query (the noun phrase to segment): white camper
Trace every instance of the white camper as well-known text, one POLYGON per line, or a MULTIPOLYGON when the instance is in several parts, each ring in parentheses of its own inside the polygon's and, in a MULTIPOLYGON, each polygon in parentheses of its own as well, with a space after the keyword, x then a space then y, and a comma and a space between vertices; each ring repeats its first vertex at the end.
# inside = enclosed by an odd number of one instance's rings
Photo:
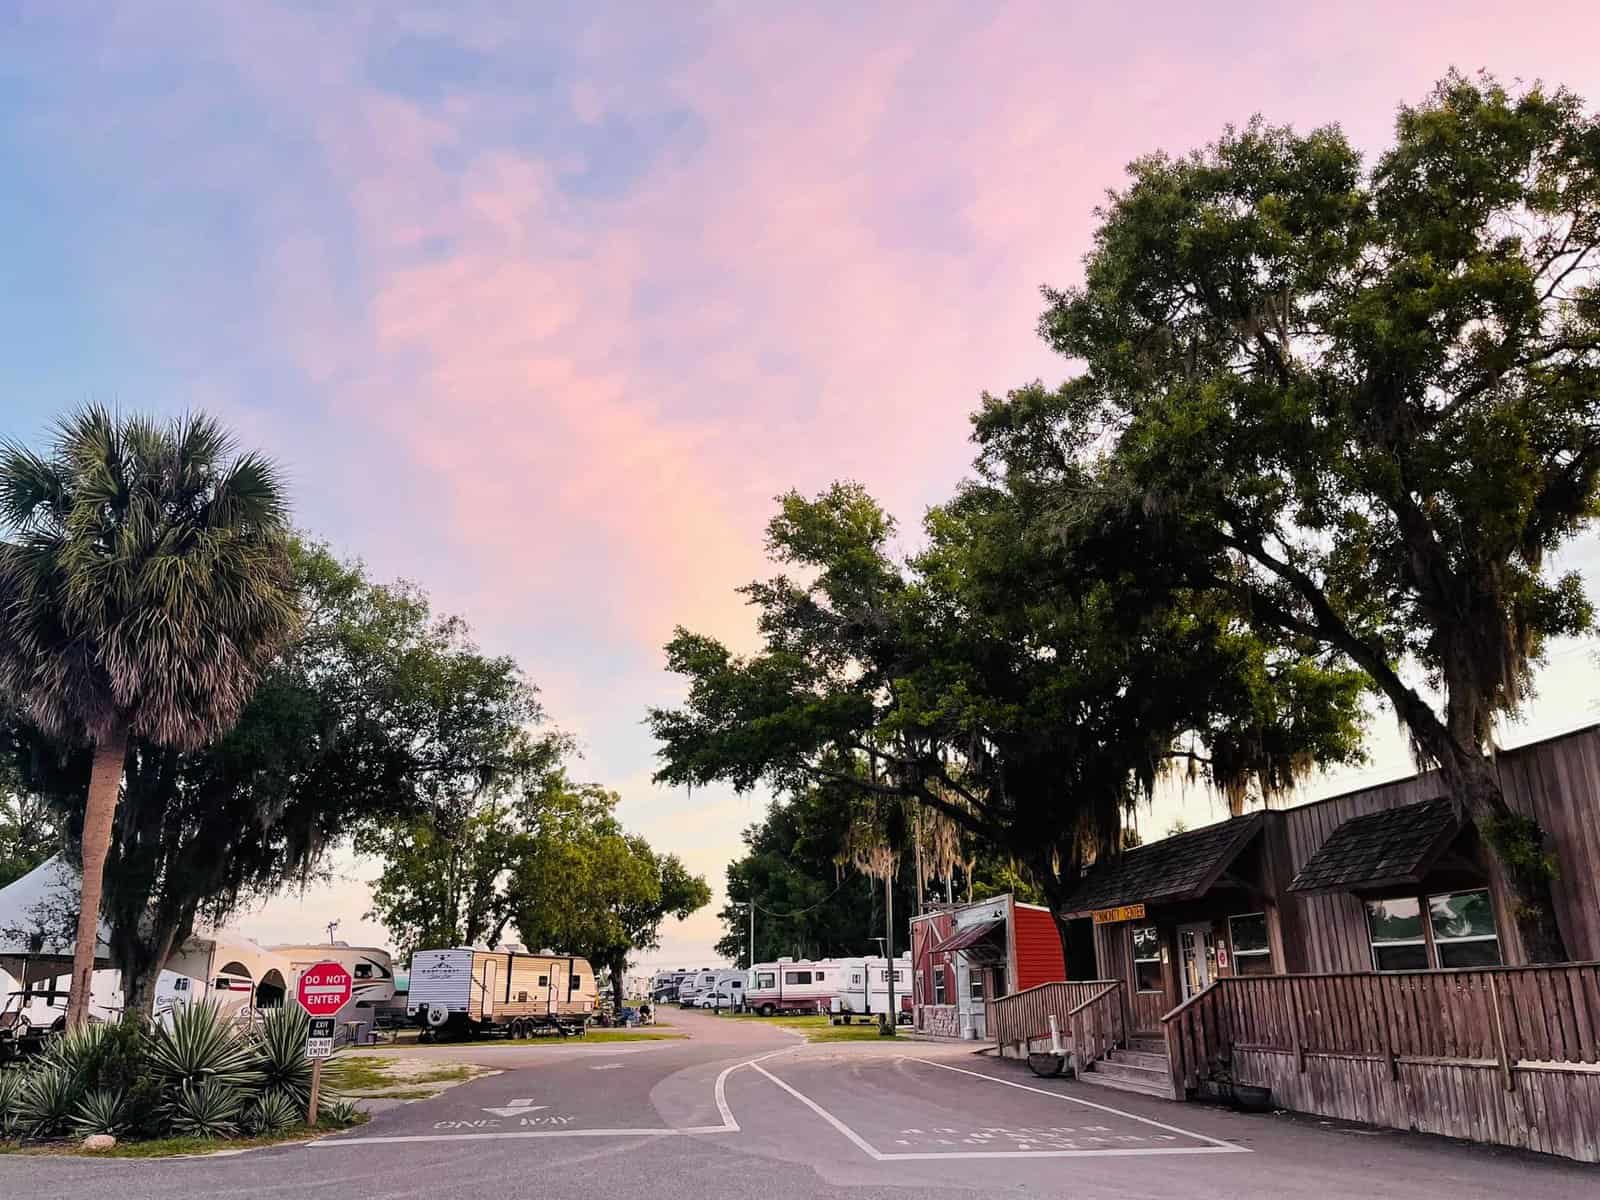
MULTIPOLYGON (((838 960, 841 970, 842 985, 834 998, 831 1010, 835 1017, 847 1022, 855 1018, 878 1018, 890 1010, 889 979, 890 964, 883 956, 838 960)), ((907 1024, 912 1020, 911 967, 910 954, 904 954, 894 961, 893 1007, 897 1010, 896 1023, 907 1024)))
POLYGON ((269 949, 288 958, 292 973, 291 990, 305 970, 323 961, 338 962, 350 972, 353 981, 351 1001, 336 1015, 337 1022, 362 1021, 375 1025, 377 1010, 395 998, 395 984, 392 957, 387 950, 375 947, 352 947, 346 942, 275 945, 269 949))
POLYGON ((764 1017, 781 1013, 825 1013, 831 1009, 833 998, 843 982, 843 973, 838 960, 797 960, 793 958, 780 958, 773 962, 756 964, 750 972, 746 993, 746 1007, 764 1017))
POLYGON ((597 990, 594 972, 585 958, 548 952, 533 954, 507 947, 492 951, 482 948, 458 947, 417 950, 410 963, 407 1016, 429 1038, 504 1032, 517 1038, 545 1028, 565 1034, 582 1034, 596 1007, 597 990))

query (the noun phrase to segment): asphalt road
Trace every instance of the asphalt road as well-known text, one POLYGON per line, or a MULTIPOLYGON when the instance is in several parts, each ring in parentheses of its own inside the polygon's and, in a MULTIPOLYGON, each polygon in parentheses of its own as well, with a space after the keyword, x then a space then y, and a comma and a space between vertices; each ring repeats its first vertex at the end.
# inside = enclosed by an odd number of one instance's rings
POLYGON ((442 1058, 468 1057, 501 1069, 431 1100, 390 1108, 359 1129, 309 1145, 177 1161, 0 1157, 0 1196, 107 1197, 123 1200, 192 1196, 461 1200, 507 1197, 624 1200, 666 1192, 699 1200, 783 1200, 834 1196, 944 1198, 991 1196, 1156 1197, 1470 1198, 1517 1196, 1519 1200, 1600 1196, 1600 1169, 1407 1134, 1352 1129, 1301 1118, 1244 1115, 1200 1105, 1177 1105, 1061 1080, 1040 1081, 1015 1065, 971 1054, 971 1047, 905 1041, 808 1046, 766 1023, 671 1013, 691 1041, 417 1049, 442 1058))

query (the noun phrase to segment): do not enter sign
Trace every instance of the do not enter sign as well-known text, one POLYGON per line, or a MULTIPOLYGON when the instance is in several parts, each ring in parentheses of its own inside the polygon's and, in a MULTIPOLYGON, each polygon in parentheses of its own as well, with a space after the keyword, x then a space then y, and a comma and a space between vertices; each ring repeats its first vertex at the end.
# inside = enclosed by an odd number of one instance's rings
POLYGON ((340 963, 324 961, 311 966, 300 977, 297 988, 297 999, 303 1009, 312 1017, 329 1017, 335 1015, 351 999, 353 983, 350 972, 340 963))

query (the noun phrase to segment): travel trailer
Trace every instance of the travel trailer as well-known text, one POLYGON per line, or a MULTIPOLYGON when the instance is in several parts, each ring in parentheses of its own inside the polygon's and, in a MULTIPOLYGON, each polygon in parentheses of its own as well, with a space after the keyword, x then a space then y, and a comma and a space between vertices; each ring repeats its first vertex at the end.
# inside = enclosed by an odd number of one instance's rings
POLYGON ((596 977, 587 959, 545 951, 537 954, 505 947, 492 951, 484 948, 458 947, 417 950, 410 963, 407 1018, 422 1029, 425 1039, 495 1033, 524 1036, 540 1029, 581 1036, 594 1012, 597 999, 596 977))
POLYGON ((786 1013, 824 1013, 829 1011, 843 980, 838 960, 798 960, 791 958, 781 958, 773 962, 756 964, 750 972, 745 1001, 747 1008, 764 1016, 786 1013))
MULTIPOLYGON (((831 1013, 845 1021, 861 1017, 877 1018, 890 1010, 889 961, 881 957, 835 960, 839 968, 841 985, 833 999, 831 1013)), ((913 1012, 913 999, 911 985, 911 958, 908 952, 896 959, 894 965, 894 992, 893 1005, 896 1012, 896 1023, 910 1024, 913 1012)))
POLYGON ((289 959, 292 972, 292 982, 296 983, 305 970, 323 961, 338 962, 350 972, 353 981, 351 1001, 335 1016, 338 1022, 363 1021, 373 1026, 377 1025, 378 1012, 394 999, 396 986, 391 955, 386 949, 372 947, 353 947, 344 942, 276 945, 268 949, 289 959))
POLYGON ((736 969, 703 969, 691 973, 680 983, 677 995, 678 1003, 683 1007, 707 1007, 700 1001, 719 992, 736 995, 741 1001, 746 984, 746 971, 736 969))

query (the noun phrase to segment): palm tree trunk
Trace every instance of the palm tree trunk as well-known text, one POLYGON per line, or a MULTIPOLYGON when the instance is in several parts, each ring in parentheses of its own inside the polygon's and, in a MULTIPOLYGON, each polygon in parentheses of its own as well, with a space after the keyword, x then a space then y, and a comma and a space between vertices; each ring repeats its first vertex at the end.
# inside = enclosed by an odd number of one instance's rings
POLYGON ((128 744, 128 728, 120 722, 95 746, 81 842, 82 876, 80 905, 73 959, 72 980, 68 1003, 67 1026, 74 1030, 87 1023, 99 929, 103 873, 116 811, 128 744))

